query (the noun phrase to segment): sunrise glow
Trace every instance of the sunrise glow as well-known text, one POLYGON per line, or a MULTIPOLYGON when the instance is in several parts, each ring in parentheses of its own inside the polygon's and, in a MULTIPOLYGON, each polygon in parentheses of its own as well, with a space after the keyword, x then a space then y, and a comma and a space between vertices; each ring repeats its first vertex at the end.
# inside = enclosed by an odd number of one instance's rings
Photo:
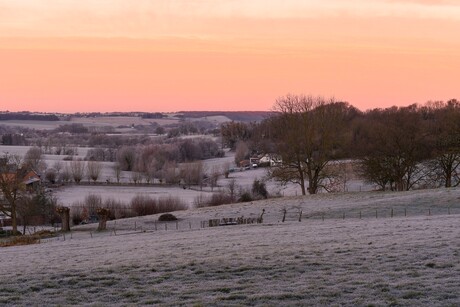
POLYGON ((39 0, 0 0, 0 110, 17 111, 21 110, 62 112, 113 111, 244 110, 269 110, 277 97, 290 93, 302 93, 335 97, 348 102, 361 109, 460 98, 458 80, 460 68, 460 8, 459 1, 399 0, 355 0, 351 1, 279 0, 270 1, 220 0, 139 0, 133 1, 115 0, 61 1, 39 0))

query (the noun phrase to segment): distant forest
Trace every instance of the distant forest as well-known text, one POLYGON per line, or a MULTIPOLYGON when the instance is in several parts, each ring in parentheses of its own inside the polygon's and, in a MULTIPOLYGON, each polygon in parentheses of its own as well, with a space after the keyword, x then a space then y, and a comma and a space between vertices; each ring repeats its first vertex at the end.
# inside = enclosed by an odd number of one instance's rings
POLYGON ((53 114, 41 114, 26 112, 6 112, 4 113, 0 113, 0 120, 32 120, 51 121, 59 121, 59 117, 53 114))

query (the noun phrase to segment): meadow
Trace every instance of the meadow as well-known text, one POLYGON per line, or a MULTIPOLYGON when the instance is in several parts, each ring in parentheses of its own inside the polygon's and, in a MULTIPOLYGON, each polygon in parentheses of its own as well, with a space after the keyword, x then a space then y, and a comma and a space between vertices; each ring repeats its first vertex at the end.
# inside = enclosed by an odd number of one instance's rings
POLYGON ((71 234, 43 241, 35 245, 1 248, 0 271, 9 278, 0 284, 0 305, 10 306, 77 305, 99 306, 114 305, 202 306, 310 306, 314 305, 373 306, 457 306, 460 302, 460 188, 401 192, 375 192, 324 194, 301 197, 287 197, 242 204, 235 204, 176 212, 180 225, 178 231, 172 221, 166 231, 157 221, 158 216, 148 216, 109 222, 107 231, 97 233, 93 224, 74 227, 71 234), (208 219, 240 216, 257 217, 265 209, 263 224, 210 227, 200 228, 200 222, 208 219), (281 221, 284 209, 287 213, 285 223, 281 221), (302 221, 297 220, 302 210, 302 221), (375 210, 380 212, 376 219, 375 210), (393 209, 393 218, 389 213, 393 209))

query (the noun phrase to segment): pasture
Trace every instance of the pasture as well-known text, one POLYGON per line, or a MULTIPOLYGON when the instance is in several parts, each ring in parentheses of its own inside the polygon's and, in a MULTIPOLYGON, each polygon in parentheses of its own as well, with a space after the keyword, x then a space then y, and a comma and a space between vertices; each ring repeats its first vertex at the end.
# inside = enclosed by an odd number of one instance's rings
POLYGON ((72 239, 55 238, 36 245, 10 247, 1 249, 0 271, 9 278, 0 285, 0 304, 8 306, 19 305, 78 305, 101 306, 106 305, 213 306, 301 306, 324 305, 367 306, 457 306, 460 302, 460 188, 390 193, 377 192, 328 194, 301 197, 288 197, 243 204, 236 204, 176 212, 181 225, 192 225, 178 229, 154 230, 153 225, 159 216, 149 216, 109 222, 108 231, 89 236, 95 231, 95 225, 85 225, 73 228, 72 239), (200 228, 199 221, 216 218, 259 215, 265 209, 264 224, 200 228), (284 208, 288 213, 285 223, 280 221, 284 208), (300 223, 297 216, 301 210, 303 218, 300 223), (374 217, 374 210, 380 211, 382 215, 374 217), (394 209, 394 217, 385 214, 394 209), (356 214, 362 212, 361 220, 356 214), (347 214, 342 220, 342 212, 347 214), (136 223, 137 231, 132 227, 136 223), (116 226, 116 235, 112 230, 116 226))

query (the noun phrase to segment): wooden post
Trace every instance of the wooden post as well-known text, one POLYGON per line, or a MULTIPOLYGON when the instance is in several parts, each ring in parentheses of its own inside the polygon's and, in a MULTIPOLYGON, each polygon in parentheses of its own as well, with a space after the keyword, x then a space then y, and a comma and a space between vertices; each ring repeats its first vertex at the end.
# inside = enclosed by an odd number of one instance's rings
POLYGON ((167 232, 167 223, 165 223, 165 229, 167 232))
POLYGON ((393 218, 393 208, 391 208, 391 218, 393 218))
POLYGON ((362 212, 360 210, 359 215, 359 219, 362 219, 362 212))
POLYGON ((299 214, 299 222, 301 222, 302 216, 302 209, 299 214))
POLYGON ((189 222, 189 229, 193 228, 191 226, 191 222, 189 222))
POLYGON ((283 209, 283 215, 282 222, 285 222, 285 219, 287 211, 286 209, 283 209))
POLYGON ((376 208, 376 218, 378 218, 378 210, 376 208))
POLYGON ((155 231, 157 231, 157 225, 156 220, 154 223, 155 231))
POLYGON ((428 211, 430 217, 431 215, 431 209, 429 207, 428 211))
POLYGON ((137 224, 135 220, 135 224, 134 227, 135 225, 134 229, 136 232, 137 228, 137 224))

